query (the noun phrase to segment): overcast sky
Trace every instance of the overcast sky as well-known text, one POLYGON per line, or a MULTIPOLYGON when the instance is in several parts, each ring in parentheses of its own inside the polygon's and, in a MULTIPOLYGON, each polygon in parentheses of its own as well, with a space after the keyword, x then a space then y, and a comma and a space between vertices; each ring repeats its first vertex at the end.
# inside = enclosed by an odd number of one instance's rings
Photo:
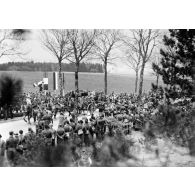
MULTIPOLYGON (((12 61, 25 61, 44 62, 57 62, 56 58, 46 49, 42 46, 40 39, 40 30, 34 30, 36 29, 30 31, 32 32, 27 36, 26 40, 21 46, 22 50, 28 53, 22 58, 22 59, 18 57, 4 57, 0 58, 0 63, 2 63, 12 61)), ((134 75, 135 73, 134 71, 127 66, 126 67, 125 62, 119 59, 113 63, 115 64, 113 65, 109 65, 108 68, 109 72, 123 74, 130 74, 134 75)), ((148 71, 150 70, 146 70, 146 74, 148 74, 148 71)))

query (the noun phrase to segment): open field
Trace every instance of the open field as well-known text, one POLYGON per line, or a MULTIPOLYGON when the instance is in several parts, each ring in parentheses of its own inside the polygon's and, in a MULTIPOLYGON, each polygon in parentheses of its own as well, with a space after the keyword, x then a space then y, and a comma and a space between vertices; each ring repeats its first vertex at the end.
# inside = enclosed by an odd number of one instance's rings
MULTIPOLYGON (((110 74, 108 76, 108 93, 110 93, 113 91, 117 93, 125 92, 129 93, 134 92, 134 84, 135 80, 132 76, 128 75, 110 74)), ((103 90, 104 86, 104 74, 100 73, 79 73, 79 87, 80 89, 89 90, 103 90)), ((42 80, 43 76, 43 72, 30 72, 12 71, 6 72, 0 71, 0 76, 3 74, 10 74, 14 76, 22 79, 24 83, 24 90, 25 92, 30 91, 35 92, 37 89, 33 87, 33 83, 42 80)), ((74 90, 74 73, 65 73, 65 88, 67 91, 72 90, 74 90)), ((152 82, 155 82, 155 79, 146 77, 144 81, 144 90, 149 90, 152 82)), ((53 83, 52 72, 48 72, 49 84, 49 90, 53 90, 53 83)))

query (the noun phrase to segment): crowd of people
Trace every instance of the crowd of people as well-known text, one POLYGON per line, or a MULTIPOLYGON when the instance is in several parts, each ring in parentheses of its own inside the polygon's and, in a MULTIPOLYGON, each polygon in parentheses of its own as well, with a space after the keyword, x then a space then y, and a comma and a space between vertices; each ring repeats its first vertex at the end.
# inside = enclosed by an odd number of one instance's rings
POLYGON ((62 97, 48 93, 30 93, 26 94, 21 106, 21 109, 23 113, 23 118, 26 123, 34 123, 36 127, 35 133, 30 127, 27 134, 23 135, 23 130, 19 130, 19 134, 12 131, 9 133, 10 137, 4 142, 0 134, 0 152, 1 156, 6 155, 10 163, 14 163, 15 156, 22 155, 24 151, 28 149, 26 146, 26 140, 30 139, 34 136, 40 136, 44 138, 47 146, 54 147, 58 145, 73 142, 78 147, 88 147, 95 141, 101 142, 105 136, 114 136, 116 129, 120 128, 124 134, 130 134, 132 130, 141 130, 147 120, 148 121, 152 117, 159 114, 159 105, 163 104, 163 95, 160 91, 156 92, 150 92, 146 94, 143 94, 141 102, 135 94, 128 94, 124 93, 118 94, 112 93, 107 96, 100 92, 83 92, 79 94, 77 107, 75 103, 75 92, 68 92, 64 97, 62 97), (58 125, 57 129, 53 129, 53 123, 57 116, 58 120, 58 125))

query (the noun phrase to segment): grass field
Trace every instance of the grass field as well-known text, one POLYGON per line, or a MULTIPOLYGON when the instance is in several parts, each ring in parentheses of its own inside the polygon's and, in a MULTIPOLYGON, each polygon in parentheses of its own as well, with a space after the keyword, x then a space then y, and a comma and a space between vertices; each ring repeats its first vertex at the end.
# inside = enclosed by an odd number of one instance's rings
MULTIPOLYGON (((127 75, 108 74, 108 93, 110 93, 113 91, 117 93, 124 92, 125 92, 129 93, 134 92, 134 84, 135 80, 132 76, 128 75, 127 75)), ((103 90, 104 88, 104 75, 101 73, 79 73, 79 87, 80 89, 89 90, 103 90)), ((43 77, 43 72, 30 72, 12 71, 6 72, 0 71, 0 76, 3 74, 10 74, 14 77, 20 78, 23 80, 24 86, 24 92, 28 92, 29 91, 34 92, 38 89, 33 87, 33 83, 36 82, 41 81, 43 77)), ((74 73, 65 73, 65 90, 68 91, 73 90, 75 89, 74 84, 74 73)), ((148 91, 151 87, 151 83, 156 81, 154 79, 150 78, 145 78, 144 81, 144 90, 148 91)), ((49 90, 53 91, 53 83, 52 72, 48 72, 49 84, 49 90)))

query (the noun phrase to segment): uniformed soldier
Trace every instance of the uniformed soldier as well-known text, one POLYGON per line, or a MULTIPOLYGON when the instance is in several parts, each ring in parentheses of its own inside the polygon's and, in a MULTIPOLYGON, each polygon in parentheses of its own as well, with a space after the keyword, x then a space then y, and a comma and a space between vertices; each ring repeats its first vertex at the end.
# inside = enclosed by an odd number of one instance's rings
POLYGON ((85 122, 83 130, 84 130, 84 140, 85 146, 89 146, 90 144, 90 136, 89 138, 90 134, 90 127, 88 121, 88 119, 85 119, 85 122))
POLYGON ((7 139, 6 143, 6 147, 8 162, 9 160, 10 164, 14 165, 15 163, 16 157, 16 153, 17 141, 14 137, 13 135, 14 135, 13 131, 12 131, 8 134, 11 136, 7 139))
POLYGON ((6 141, 2 140, 2 136, 0 133, 0 158, 4 157, 5 151, 5 142, 6 141))

